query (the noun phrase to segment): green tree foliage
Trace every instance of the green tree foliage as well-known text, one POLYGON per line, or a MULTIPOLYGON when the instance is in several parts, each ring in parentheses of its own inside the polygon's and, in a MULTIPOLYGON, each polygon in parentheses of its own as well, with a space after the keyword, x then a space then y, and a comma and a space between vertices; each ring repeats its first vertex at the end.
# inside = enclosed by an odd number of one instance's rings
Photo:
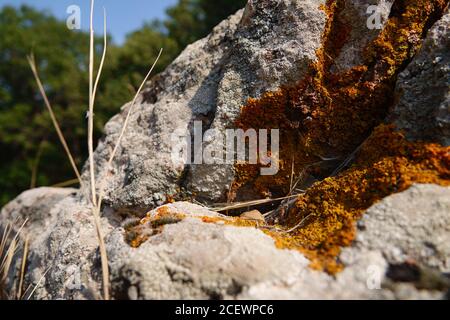
MULTIPOLYGON (((27 6, 16 8, 5 6, 0 11, 0 206, 30 186, 43 186, 50 185, 75 178, 52 125, 50 118, 38 91, 26 59, 27 54, 34 52, 43 83, 69 145, 80 168, 87 157, 86 116, 88 101, 88 33, 68 30, 64 21, 59 21, 50 15, 27 6)), ((164 21, 154 21, 146 24, 140 29, 130 34, 122 46, 109 45, 105 66, 97 96, 95 119, 95 136, 99 138, 106 121, 117 112, 119 107, 130 100, 147 70, 157 56, 160 48, 164 47, 164 53, 156 67, 156 72, 161 72, 179 53, 188 44, 208 34, 212 27, 229 15, 245 5, 245 0, 179 0, 178 4, 168 10, 168 18, 164 21)), ((99 62, 103 41, 99 37, 96 41, 96 55, 99 62)))
POLYGON ((34 52, 49 97, 61 122, 62 129, 77 157, 78 162, 81 163, 85 146, 84 113, 86 102, 85 90, 87 83, 84 74, 87 36, 82 33, 70 32, 63 23, 44 13, 43 14, 23 5, 19 10, 6 6, 0 13, 0 152, 0 202, 3 202, 30 185, 32 166, 39 162, 38 185, 45 185, 72 177, 70 173, 70 168, 60 148, 49 117, 41 98, 38 93, 25 56, 34 52), (38 161, 38 154, 43 158, 38 161))

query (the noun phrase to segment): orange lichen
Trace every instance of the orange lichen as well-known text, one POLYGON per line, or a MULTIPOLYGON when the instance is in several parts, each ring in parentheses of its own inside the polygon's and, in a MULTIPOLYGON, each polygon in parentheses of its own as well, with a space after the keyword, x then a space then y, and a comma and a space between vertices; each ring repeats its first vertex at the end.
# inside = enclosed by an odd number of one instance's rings
POLYGON ((205 216, 201 217, 202 222, 207 223, 219 223, 225 225, 240 227, 258 227, 259 223, 258 222, 253 220, 245 219, 238 217, 216 217, 205 216))
POLYGON ((278 237, 278 246, 283 247, 298 248, 312 260, 312 266, 334 273, 340 270, 341 266, 337 258, 341 247, 350 245, 354 238, 355 230, 355 223, 362 215, 366 209, 376 202, 391 194, 405 190, 414 183, 431 183, 450 187, 450 148, 432 144, 408 142, 400 132, 396 132, 392 125, 380 125, 369 139, 364 144, 360 151, 355 163, 352 167, 336 177, 331 177, 313 185, 307 192, 299 197, 294 205, 286 210, 284 219, 289 226, 293 226, 300 220, 308 217, 308 224, 296 230, 288 237, 278 237))
POLYGON ((398 74, 416 53, 428 28, 441 16, 449 0, 399 0, 395 2, 389 19, 381 32, 362 52, 363 63, 348 70, 336 73, 332 72, 334 62, 351 33, 351 28, 342 18, 341 12, 345 5, 345 0, 328 1, 323 8, 328 17, 323 37, 323 46, 317 53, 318 61, 312 64, 308 73, 295 87, 281 87, 278 91, 264 94, 260 99, 249 99, 235 124, 242 129, 255 128, 280 129, 280 170, 276 176, 260 176, 258 165, 235 165, 236 176, 229 194, 229 200, 239 200, 251 190, 255 193, 255 197, 277 197, 289 194, 292 166, 297 174, 306 172, 323 182, 314 184, 283 216, 278 217, 283 226, 292 227, 306 218, 305 225, 289 234, 268 231, 274 238, 278 246, 299 249, 311 259, 313 267, 335 273, 342 268, 337 259, 341 246, 349 245, 354 238, 356 221, 369 206, 390 194, 404 190, 414 183, 434 183, 442 185, 449 185, 449 149, 437 145, 408 142, 390 126, 380 125, 394 101, 394 87, 398 74), (336 166, 370 136, 369 140, 363 146, 353 167, 336 177, 327 178, 336 166), (323 158, 338 158, 337 163, 323 158))
POLYGON ((236 176, 227 200, 242 200, 241 196, 251 190, 255 193, 254 197, 277 197, 286 195, 289 191, 292 164, 297 173, 308 167, 309 172, 319 179, 329 175, 332 162, 320 161, 324 158, 342 158, 355 149, 385 117, 389 108, 392 104, 395 82, 398 74, 418 49, 423 35, 430 24, 437 20, 449 0, 421 1, 423 0, 396 1, 392 14, 385 26, 376 39, 369 43, 363 51, 363 64, 339 73, 331 72, 332 67, 351 31, 351 27, 345 22, 340 14, 345 6, 345 0, 328 1, 323 8, 328 17, 323 37, 323 47, 317 51, 318 61, 312 64, 308 73, 296 86, 280 88, 277 92, 268 92, 258 99, 249 99, 236 122, 237 126, 244 129, 252 128, 261 129, 280 129, 280 154, 279 173, 274 176, 259 176, 259 166, 240 164, 235 166, 236 176), (240 192, 241 188, 247 192, 240 192))
MULTIPOLYGON (((278 217, 279 225, 270 227, 264 226, 263 231, 274 238, 277 247, 301 250, 311 261, 311 266, 334 274, 343 268, 338 258, 341 247, 350 245, 355 237, 355 223, 371 205, 391 194, 405 190, 414 183, 432 183, 446 186, 450 185, 450 149, 435 144, 407 141, 401 132, 395 131, 392 125, 380 125, 392 104, 395 82, 399 73, 417 51, 427 29, 440 17, 449 0, 396 0, 390 18, 381 32, 362 52, 362 64, 338 73, 332 72, 334 63, 351 33, 351 27, 343 19, 341 13, 345 5, 345 0, 330 0, 322 7, 328 16, 323 38, 323 47, 317 51, 317 61, 310 66, 310 71, 294 87, 282 87, 278 91, 265 93, 260 99, 249 99, 236 122, 236 126, 243 129, 280 129, 280 154, 279 173, 274 176, 260 176, 258 165, 239 164, 235 166, 235 180, 230 191, 228 200, 239 200, 251 190, 255 197, 279 197, 290 193, 292 172, 309 174, 322 181, 314 184, 291 205, 283 210, 278 217), (352 167, 333 177, 328 177, 335 167, 362 143, 352 167), (324 158, 339 158, 334 163, 324 158)), ((164 221, 179 221, 184 215, 173 215, 167 207, 161 207, 155 215, 146 217, 137 225, 128 230, 131 246, 138 246, 150 237, 145 228, 161 230, 164 221)), ((246 227, 261 227, 257 222, 236 217, 198 217, 204 222, 246 227)))
POLYGON ((125 237, 130 246, 136 248, 149 239, 149 237, 157 234, 161 232, 164 225, 176 223, 184 219, 187 215, 180 213, 173 213, 167 206, 163 206, 158 208, 155 214, 148 214, 142 219, 135 224, 125 228, 126 233, 125 237))

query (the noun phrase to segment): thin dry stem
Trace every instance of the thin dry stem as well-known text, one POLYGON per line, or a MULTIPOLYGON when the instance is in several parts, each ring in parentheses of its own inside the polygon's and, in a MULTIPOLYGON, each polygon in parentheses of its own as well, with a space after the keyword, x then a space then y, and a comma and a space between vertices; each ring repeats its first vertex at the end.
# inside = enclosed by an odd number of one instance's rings
POLYGON ((22 259, 21 265, 20 278, 17 296, 16 296, 19 301, 22 297, 23 283, 25 272, 26 263, 27 259, 28 251, 29 237, 27 236, 25 240, 22 259))
POLYGON ((303 227, 305 223, 310 217, 310 215, 308 215, 302 219, 299 223, 290 229, 283 232, 287 233, 290 233, 298 229, 299 228, 303 227))
MULTIPOLYGON (((45 278, 45 277, 50 270, 51 268, 49 267, 44 273, 41 277, 37 283, 34 287, 30 294, 28 295, 27 300, 30 300, 34 293, 37 289, 41 283, 45 278)), ((28 289, 27 290, 28 292, 28 289)))
MULTIPOLYGON (((0 270, 4 270, 5 264, 6 264, 6 260, 12 249, 11 246, 10 245, 3 259, 2 260, 0 267, 0 270)), ((28 219, 26 219, 21 226, 14 237, 11 241, 12 241, 11 244, 14 240, 15 243, 18 239, 18 238, 24 227, 28 221, 28 219)), ((7 241, 7 240, 8 239, 4 240, 7 241)), ((13 249, 14 251, 15 249, 15 248, 13 249)), ((3 253, 2 251, 1 253, 3 253)))
POLYGON ((9 235, 12 229, 9 223, 8 223, 5 228, 4 230, 0 244, 0 257, 3 256, 4 249, 6 248, 7 239, 9 238, 9 235))
POLYGON ((52 185, 51 187, 57 188, 61 188, 71 186, 77 184, 79 182, 78 179, 73 179, 69 180, 52 185))
POLYGON ((109 168, 112 164, 114 158, 118 148, 120 144, 128 124, 128 122, 134 106, 139 95, 144 86, 151 74, 162 53, 163 49, 161 48, 158 55, 151 68, 144 79, 135 95, 127 114, 119 136, 117 142, 108 162, 107 168, 109 168))
POLYGON ((290 195, 292 193, 293 189, 293 182, 295 171, 294 173, 295 169, 295 159, 293 155, 292 160, 291 168, 290 185, 289 194, 287 195, 290 195))
POLYGON ((19 236, 28 220, 25 220, 18 230, 16 234, 11 241, 8 241, 13 228, 12 226, 18 221, 16 219, 13 224, 7 224, 5 228, 1 239, 0 248, 0 258, 2 258, 2 261, 0 265, 0 297, 11 298, 11 297, 2 287, 8 276, 9 270, 11 266, 17 248, 20 241, 19 236), (6 247, 7 249, 5 253, 6 247))
POLYGON ((291 198, 298 197, 298 194, 294 194, 296 195, 291 195, 279 198, 271 199, 265 199, 255 200, 244 202, 234 203, 224 207, 215 208, 211 208, 212 211, 220 212, 225 211, 243 208, 250 207, 273 202, 280 201, 291 198))
POLYGON ((102 270, 103 290, 103 297, 106 301, 110 299, 109 290, 109 278, 108 259, 103 236, 101 231, 100 212, 100 206, 97 206, 97 201, 95 175, 93 141, 93 129, 94 109, 95 97, 97 88, 101 74, 106 54, 107 47, 106 20, 106 10, 104 10, 104 45, 102 57, 95 83, 95 85, 93 80, 94 58, 94 30, 93 26, 94 4, 94 0, 91 0, 90 23, 90 48, 89 71, 89 102, 88 125, 88 141, 89 163, 90 170, 91 192, 94 222, 98 239, 102 270))
POLYGON ((94 206, 93 209, 94 222, 99 243, 99 247, 101 262, 102 273, 103 287, 104 300, 110 300, 109 287, 110 287, 109 282, 109 274, 108 259, 105 245, 104 240, 101 229, 100 210, 98 206, 94 206))
POLYGON ((39 76, 37 68, 34 57, 31 53, 31 55, 27 57, 28 62, 30 66, 42 97, 49 112, 52 121, 61 143, 68 157, 74 172, 81 186, 81 176, 77 167, 75 163, 74 159, 68 146, 60 127, 47 96, 39 76))
MULTIPOLYGON (((162 53, 163 49, 161 48, 158 55, 149 71, 146 76, 142 82, 133 99, 129 109, 126 116, 125 120, 122 126, 121 131, 117 140, 114 148, 107 163, 106 170, 108 170, 111 166, 121 142, 124 134, 128 125, 128 122, 134 106, 139 95, 157 63, 162 53)), ((104 189, 101 185, 100 192, 98 204, 100 210, 101 206, 104 194, 104 189)))
POLYGON ((88 142, 89 164, 90 175, 91 191, 91 201, 95 207, 97 202, 96 200, 95 179, 94 156, 93 143, 93 125, 94 111, 93 88, 94 58, 94 31, 93 24, 94 4, 94 0, 91 0, 90 17, 90 37, 89 60, 89 99, 88 122, 88 142))
POLYGON ((106 10, 104 7, 104 46, 101 60, 99 68, 94 86, 93 92, 93 96, 92 98, 94 102, 95 100, 98 86, 102 72, 106 56, 107 48, 107 19, 106 10))

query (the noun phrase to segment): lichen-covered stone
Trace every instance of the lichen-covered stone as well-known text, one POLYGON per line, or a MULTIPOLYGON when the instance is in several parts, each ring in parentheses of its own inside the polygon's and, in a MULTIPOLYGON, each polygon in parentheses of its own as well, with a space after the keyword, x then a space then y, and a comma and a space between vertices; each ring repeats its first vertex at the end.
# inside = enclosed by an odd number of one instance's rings
MULTIPOLYGON (((283 85, 293 83, 304 75, 311 63, 317 60, 316 51, 321 47, 321 36, 325 26, 326 14, 319 7, 326 1, 306 0, 297 1, 283 0, 257 1, 251 0, 246 7, 217 26, 209 36, 187 47, 181 55, 162 73, 152 80, 139 98, 112 169, 114 174, 108 174, 104 184, 106 191, 105 201, 115 207, 148 207, 162 204, 168 196, 179 195, 181 189, 203 201, 210 202, 218 201, 223 202, 234 177, 232 165, 194 165, 174 164, 171 158, 173 143, 171 139, 174 132, 193 133, 193 121, 203 121, 203 131, 211 127, 223 133, 226 128, 234 127, 234 120, 239 114, 241 106, 250 98, 259 96, 263 92, 276 89, 283 85)), ((125 115, 131 105, 128 105, 106 125, 104 138, 97 149, 96 156, 100 179, 105 171, 105 164, 113 147, 125 115)))
MULTIPOLYGON (((388 20, 394 0, 354 0, 352 1, 343 1, 338 15, 341 23, 337 28, 349 28, 350 30, 346 43, 343 46, 339 55, 333 62, 332 71, 337 73, 350 70, 352 68, 364 63, 364 48, 378 36, 388 20)), ((343 29, 341 32, 345 32, 343 29)))
POLYGON ((450 13, 447 11, 443 18, 430 29, 421 49, 417 55, 404 71, 400 74, 396 89, 398 100, 390 116, 390 120, 395 122, 398 128, 406 132, 407 139, 433 141, 450 147, 450 55, 449 51, 450 43, 450 13))
POLYGON ((388 197, 368 209, 358 225, 358 235, 352 246, 344 249, 340 257, 346 268, 333 278, 324 277, 318 272, 305 270, 295 283, 287 287, 261 284, 251 288, 240 296, 245 299, 387 299, 443 299, 450 288, 450 280, 447 276, 450 264, 450 188, 431 185, 415 185, 408 190, 388 197), (415 270, 418 277, 408 277, 408 268, 415 270), (406 276, 393 276, 393 269, 397 269, 397 273, 405 272, 406 276))
MULTIPOLYGON (((427 33, 432 23, 439 18, 448 0, 415 0, 385 1, 383 29, 364 33, 364 7, 372 1, 251 0, 246 7, 217 26, 209 36, 191 45, 161 74, 152 79, 140 96, 112 168, 105 168, 130 103, 108 123, 96 152, 98 188, 105 187, 105 205, 102 209, 101 228, 105 237, 111 273, 111 294, 118 299, 165 299, 185 298, 278 299, 441 298, 449 288, 449 200, 450 175, 447 126, 448 118, 448 62, 447 45, 448 13, 427 33), (173 165, 171 135, 177 129, 191 133, 193 120, 203 120, 205 129, 211 127, 222 131, 228 127, 280 128, 284 130, 279 175, 261 178, 247 167, 211 165, 173 165), (186 202, 177 202, 160 206, 175 199, 196 199, 206 203, 233 199, 282 196, 292 192, 290 182, 302 176, 305 168, 312 170, 298 181, 307 191, 292 202, 288 211, 273 211, 271 220, 223 216, 205 207, 186 202), (429 142, 408 141, 392 125, 380 124, 392 106, 397 77, 417 51, 426 35, 423 49, 397 81, 399 100, 391 114, 399 128, 405 130, 408 138, 433 140, 429 142), (334 172, 335 166, 348 159, 347 163, 334 172)), ((29 219, 21 236, 22 242, 27 236, 31 239, 23 288, 37 286, 31 299, 91 299, 101 297, 101 271, 96 233, 88 197, 88 171, 85 167, 82 190, 43 188, 27 191, 2 209, 0 216, 0 231, 9 223, 18 231, 21 221, 29 219)), ((21 262, 19 250, 7 279, 7 289, 13 293, 17 288, 21 262)))
POLYGON ((202 207, 180 203, 176 209, 173 205, 164 206, 166 215, 184 212, 185 216, 180 222, 165 225, 160 233, 152 236, 137 248, 131 248, 125 243, 123 235, 124 230, 116 229, 107 239, 113 283, 113 294, 116 298, 137 299, 215 299, 234 298, 253 285, 264 283, 286 284, 291 282, 308 266, 308 261, 298 252, 290 250, 280 250, 275 247, 274 240, 255 228, 238 227, 219 223, 204 223, 198 213, 206 214, 210 217, 219 216, 213 212, 206 212, 202 207))

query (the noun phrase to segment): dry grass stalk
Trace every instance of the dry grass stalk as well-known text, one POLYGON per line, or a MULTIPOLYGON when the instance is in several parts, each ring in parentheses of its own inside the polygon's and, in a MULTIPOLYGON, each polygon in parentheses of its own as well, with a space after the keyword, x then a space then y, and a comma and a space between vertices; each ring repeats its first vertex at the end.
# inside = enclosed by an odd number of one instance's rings
POLYGON ((12 229, 11 225, 9 224, 7 224, 3 232, 3 233, 0 244, 0 256, 1 258, 6 247, 7 241, 7 240, 9 237, 10 233, 12 229))
POLYGON ((92 211, 94 219, 94 223, 98 239, 101 262, 103 289, 103 298, 108 301, 110 297, 109 290, 109 274, 107 253, 101 229, 100 214, 100 208, 97 204, 97 200, 95 178, 94 155, 93 144, 93 126, 95 97, 104 62, 106 55, 107 46, 106 21, 106 10, 104 10, 104 45, 102 57, 95 83, 95 85, 93 76, 94 58, 94 30, 93 26, 94 4, 94 0, 91 0, 90 23, 90 48, 89 71, 89 101, 88 124, 88 141, 89 163, 90 173, 92 205, 92 211))
MULTIPOLYGON (((100 213, 104 190, 101 186, 98 198, 97 196, 95 177, 94 148, 93 138, 94 120, 94 112, 95 98, 103 67, 106 55, 107 44, 106 25, 107 27, 106 16, 106 12, 104 9, 104 45, 103 52, 98 72, 94 84, 94 30, 93 26, 94 0, 91 0, 90 13, 90 37, 89 60, 89 99, 88 122, 88 145, 91 193, 93 208, 93 212, 94 222, 99 243, 99 247, 101 259, 104 297, 105 300, 109 300, 109 275, 107 255, 103 237, 100 226, 100 213)), ((28 57, 28 61, 32 70, 41 94, 50 113, 53 123, 77 177, 77 181, 82 184, 81 176, 77 168, 55 116, 39 77, 34 58, 32 55, 28 57)), ((157 63, 162 53, 162 48, 156 59, 135 95, 127 114, 117 141, 107 164, 107 168, 111 167, 113 161, 126 129, 135 104, 139 95, 157 63)), ((75 180, 71 180, 55 185, 61 187, 70 185, 75 183, 75 180)), ((30 298, 39 284, 38 283, 28 298, 30 298)), ((30 288, 27 288, 23 296, 25 296, 30 288)))
POLYGON ((61 188, 71 186, 77 184, 79 182, 78 179, 73 179, 69 180, 52 185, 51 187, 56 188, 61 188))
MULTIPOLYGON (((6 261, 10 253, 10 251, 14 251, 16 249, 11 247, 11 245, 9 246, 7 251, 5 252, 4 253, 4 249, 6 249, 6 244, 8 240, 12 228, 10 225, 10 231, 8 231, 8 235, 4 239, 4 243, 0 246, 2 249, 0 252, 0 256, 3 256, 2 263, 1 261, 0 267, 0 271, 4 271, 5 269, 6 261)), ((12 240, 11 240, 10 244, 13 242, 17 242, 19 237, 19 236, 28 220, 29 219, 26 219, 18 230, 16 234, 12 240)))
POLYGON ((0 256, 1 260, 0 269, 0 299, 12 298, 8 295, 4 286, 9 273, 10 268, 19 243, 20 242, 19 237, 27 221, 26 219, 18 230, 13 238, 9 240, 13 229, 12 225, 16 223, 11 224, 7 224, 4 230, 1 238, 0 247, 0 256))
POLYGON ((28 252, 29 237, 27 236, 25 240, 23 252, 22 260, 21 264, 20 277, 18 290, 16 298, 19 300, 22 298, 23 280, 24 280, 25 270, 28 252))
MULTIPOLYGON (((89 99, 88 122, 88 142, 89 164, 90 173, 91 193, 91 200, 94 206, 96 206, 95 176, 94 160, 93 139, 93 130, 94 110, 93 87, 94 53, 94 33, 93 22, 94 4, 94 0, 91 0, 90 15, 90 37, 89 60, 89 99)), ((106 47, 103 49, 106 50, 106 47)))
POLYGON ((298 194, 294 194, 296 195, 291 195, 279 198, 269 199, 251 200, 253 201, 241 202, 233 203, 223 207, 209 208, 213 211, 219 212, 237 209, 245 208, 260 205, 274 202, 292 198, 297 197, 298 197, 298 194))
MULTIPOLYGON (((111 167, 119 146, 120 146, 122 139, 128 125, 129 120, 131 113, 132 115, 133 108, 136 102, 138 97, 151 74, 162 53, 163 49, 160 49, 159 53, 152 66, 144 79, 141 84, 133 99, 126 116, 119 135, 114 148, 107 163, 106 170, 108 171, 111 167)), ((100 194, 98 203, 98 207, 101 208, 101 206, 104 194, 104 189, 102 185, 100 188, 100 194)))
POLYGON ((7 252, 4 258, 4 263, 1 268, 2 272, 2 276, 0 281, 4 283, 8 275, 11 264, 17 248, 17 240, 13 239, 10 244, 7 252))
POLYGON ((34 55, 32 54, 27 57, 28 62, 32 71, 37 84, 41 95, 48 110, 53 124, 58 135, 60 141, 68 157, 74 172, 80 184, 81 184, 81 176, 75 162, 70 150, 65 139, 55 115, 52 107, 45 92, 44 88, 40 79, 39 75, 35 61, 34 55))

